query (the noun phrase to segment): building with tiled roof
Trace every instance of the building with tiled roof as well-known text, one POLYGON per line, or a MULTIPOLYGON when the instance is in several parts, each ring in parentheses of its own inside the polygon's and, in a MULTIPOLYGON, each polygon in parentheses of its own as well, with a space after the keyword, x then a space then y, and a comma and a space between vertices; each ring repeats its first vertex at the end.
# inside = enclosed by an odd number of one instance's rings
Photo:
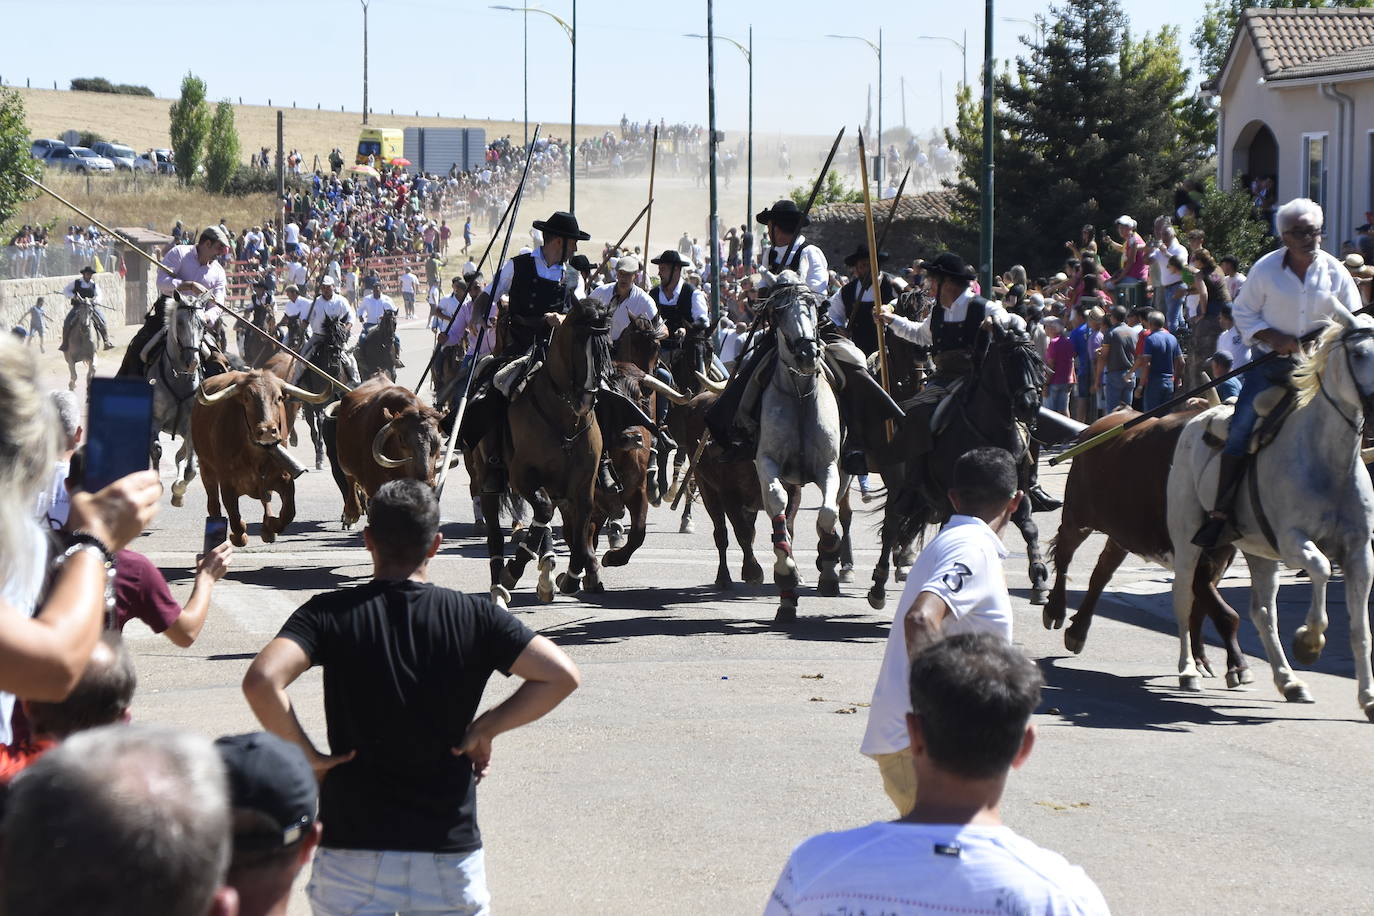
MULTIPOLYGON (((883 247, 891 256, 885 269, 898 271, 918 258, 930 256, 944 246, 956 192, 946 189, 902 196, 883 247)), ((865 209, 863 203, 836 203, 817 207, 810 213, 811 223, 805 230, 805 235, 825 252, 832 268, 844 273, 843 261, 866 237, 865 209)), ((892 200, 875 201, 873 205, 877 233, 881 229, 891 209, 892 200)))
POLYGON ((1249 9, 1243 12, 1222 71, 1204 86, 1220 99, 1218 134, 1218 179, 1223 187, 1239 187, 1244 176, 1256 183, 1271 176, 1274 204, 1305 195, 1319 202, 1326 212, 1327 234, 1323 245, 1335 252, 1343 240, 1353 238, 1355 225, 1370 222, 1374 204, 1374 9, 1333 8, 1307 9, 1249 9))

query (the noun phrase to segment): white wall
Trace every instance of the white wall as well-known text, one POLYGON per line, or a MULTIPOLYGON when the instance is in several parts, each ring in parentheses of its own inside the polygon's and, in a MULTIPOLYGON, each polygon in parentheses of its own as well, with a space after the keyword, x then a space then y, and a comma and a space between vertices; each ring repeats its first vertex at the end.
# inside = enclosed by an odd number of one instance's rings
MULTIPOLYGON (((63 289, 78 276, 62 276, 30 279, 14 279, 0 281, 0 331, 7 332, 10 328, 24 320, 39 296, 45 297, 45 311, 60 330, 60 323, 67 310, 67 303, 63 296, 63 289)), ((119 275, 107 272, 94 275, 94 279, 100 292, 102 304, 115 310, 109 313, 109 323, 113 326, 122 325, 125 308, 125 282, 119 275)))

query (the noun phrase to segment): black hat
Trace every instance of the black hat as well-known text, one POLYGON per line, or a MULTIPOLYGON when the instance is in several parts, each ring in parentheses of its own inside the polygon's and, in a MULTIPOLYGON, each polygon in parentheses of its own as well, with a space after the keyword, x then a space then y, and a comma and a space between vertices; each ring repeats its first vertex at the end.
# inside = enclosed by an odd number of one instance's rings
POLYGON ((1370 223, 1366 223, 1356 227, 1354 231, 1363 233, 1368 232, 1374 227, 1370 223))
MULTIPOLYGON (((867 262, 871 259, 868 246, 866 242, 860 242, 853 253, 846 257, 843 263, 847 266, 852 267, 860 261, 867 262)), ((877 259, 880 264, 888 259, 888 252, 880 249, 877 259)))
POLYGON ((547 220, 533 222, 533 228, 547 234, 584 241, 590 240, 591 236, 580 230, 576 217, 570 213, 563 211, 557 211, 547 220))
POLYGON ((248 851, 279 849, 297 841, 315 820, 318 791, 312 768, 299 748, 271 733, 258 732, 219 738, 215 743, 225 765, 230 789, 230 807, 254 811, 275 823, 279 829, 234 834, 235 850, 248 851))
POLYGON ((658 258, 651 259, 650 263, 656 265, 666 265, 680 267, 692 266, 677 250, 665 250, 658 258))
POLYGON ((757 221, 764 224, 778 223, 785 226, 790 223, 802 227, 810 224, 809 217, 803 214, 795 202, 789 198, 779 200, 771 207, 757 214, 757 221))
POLYGON ((932 260, 924 260, 920 262, 921 268, 930 273, 940 274, 954 278, 969 281, 976 279, 976 272, 962 257, 955 253, 947 251, 939 254, 932 260))
POLYGON ((90 265, 83 267, 80 271, 81 274, 85 274, 89 273, 94 274, 96 270, 90 265))
POLYGON ((579 253, 570 258, 568 264, 575 270, 579 272, 585 272, 593 270, 594 266, 584 254, 579 253))

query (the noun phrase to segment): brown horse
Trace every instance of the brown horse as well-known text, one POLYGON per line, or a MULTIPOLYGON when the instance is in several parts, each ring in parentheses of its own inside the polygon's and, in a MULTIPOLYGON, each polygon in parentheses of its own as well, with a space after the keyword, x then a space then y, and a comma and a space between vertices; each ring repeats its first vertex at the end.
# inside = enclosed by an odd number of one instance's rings
MULTIPOLYGON (((242 346, 243 359, 251 369, 260 369, 265 367, 267 362, 280 351, 271 341, 252 331, 245 329, 242 346)), ((255 326, 275 338, 278 330, 278 324, 273 306, 270 301, 255 305, 249 317, 255 326)))

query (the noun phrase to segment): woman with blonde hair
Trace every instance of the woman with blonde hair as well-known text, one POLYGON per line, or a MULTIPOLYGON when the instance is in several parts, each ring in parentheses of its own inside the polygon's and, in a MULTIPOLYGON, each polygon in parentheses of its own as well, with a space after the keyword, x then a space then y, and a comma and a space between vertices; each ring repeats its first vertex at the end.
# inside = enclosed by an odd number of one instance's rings
POLYGON ((49 574, 48 539, 33 513, 39 494, 50 481, 58 444, 58 427, 51 399, 39 386, 35 362, 17 342, 0 338, 0 744, 11 742, 10 722, 16 697, 54 702, 63 700, 79 679, 103 628, 104 614, 113 602, 113 554, 135 538, 156 512, 161 486, 155 471, 144 471, 123 478, 96 494, 76 493, 70 498, 69 537, 49 574))

